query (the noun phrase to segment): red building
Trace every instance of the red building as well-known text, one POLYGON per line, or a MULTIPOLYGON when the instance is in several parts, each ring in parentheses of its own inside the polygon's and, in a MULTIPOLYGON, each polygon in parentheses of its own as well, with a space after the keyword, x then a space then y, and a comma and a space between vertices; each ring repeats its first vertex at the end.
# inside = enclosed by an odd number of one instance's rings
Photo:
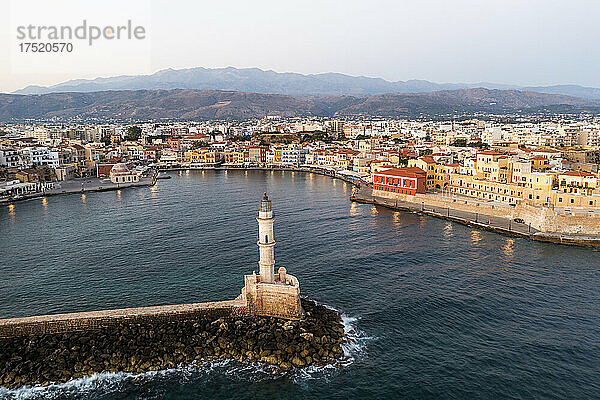
POLYGON ((426 193, 426 172, 417 167, 408 167, 404 168, 392 168, 373 173, 373 189, 385 191, 393 193, 413 195, 419 193, 423 194, 426 193))

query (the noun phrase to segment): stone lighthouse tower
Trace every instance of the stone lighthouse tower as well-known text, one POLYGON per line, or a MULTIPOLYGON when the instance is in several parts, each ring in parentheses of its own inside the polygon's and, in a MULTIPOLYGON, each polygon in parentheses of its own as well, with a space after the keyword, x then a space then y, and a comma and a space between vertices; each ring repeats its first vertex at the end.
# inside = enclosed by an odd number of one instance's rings
POLYGON ((280 266, 275 273, 274 247, 275 243, 273 230, 274 220, 271 203, 266 193, 261 200, 257 219, 259 227, 257 244, 259 248, 259 275, 254 272, 250 275, 244 275, 244 286, 238 300, 245 302, 248 312, 252 315, 271 316, 292 319, 300 319, 304 314, 300 299, 300 289, 298 279, 294 276, 287 273, 286 268, 280 266))
POLYGON ((260 208, 257 216, 258 226, 258 243, 260 257, 259 262, 259 271, 261 283, 274 283, 274 270, 275 266, 274 249, 275 243, 273 230, 274 220, 271 203, 266 193, 265 193, 260 203, 260 208))

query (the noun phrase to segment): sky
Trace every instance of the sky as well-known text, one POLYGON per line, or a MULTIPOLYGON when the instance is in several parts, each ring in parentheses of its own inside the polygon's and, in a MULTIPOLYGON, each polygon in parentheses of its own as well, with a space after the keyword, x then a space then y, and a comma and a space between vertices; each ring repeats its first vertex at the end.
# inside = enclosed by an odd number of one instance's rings
POLYGON ((591 0, 500 1, 442 0, 349 1, 313 0, 296 1, 272 0, 235 1, 129 0, 82 1, 78 0, 8 0, 0 4, 0 24, 3 28, 0 39, 0 92, 6 93, 31 85, 51 85, 71 79, 147 74, 166 68, 219 67, 255 67, 282 72, 315 73, 336 72, 395 80, 422 79, 438 82, 488 82, 521 85, 577 84, 600 88, 600 52, 597 45, 600 34, 600 2, 591 0), (37 40, 17 38, 18 26, 80 26, 84 20, 101 28, 132 22, 133 26, 141 26, 145 34, 143 39, 98 40, 90 46, 86 40, 74 40, 72 52, 46 54, 23 52, 19 45, 37 40))

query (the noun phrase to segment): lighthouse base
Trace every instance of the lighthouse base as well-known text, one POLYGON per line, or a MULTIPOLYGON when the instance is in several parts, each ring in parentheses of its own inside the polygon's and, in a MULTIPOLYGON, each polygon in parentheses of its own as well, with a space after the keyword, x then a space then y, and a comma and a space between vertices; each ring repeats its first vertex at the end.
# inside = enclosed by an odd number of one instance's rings
POLYGON ((285 269, 281 268, 279 273, 274 275, 275 278, 273 283, 265 283, 261 282, 260 275, 245 275, 245 285, 239 298, 245 301, 251 315, 276 317, 290 319, 301 319, 304 315, 304 311, 301 306, 299 284, 297 278, 291 275, 285 273, 285 269))

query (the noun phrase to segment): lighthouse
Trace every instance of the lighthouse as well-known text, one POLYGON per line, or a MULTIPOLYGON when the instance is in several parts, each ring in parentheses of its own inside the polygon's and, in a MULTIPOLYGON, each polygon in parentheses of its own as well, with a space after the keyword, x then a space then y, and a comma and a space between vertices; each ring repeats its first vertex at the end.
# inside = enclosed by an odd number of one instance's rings
POLYGON ((274 250, 275 242, 273 230, 274 220, 271 202, 265 192, 260 202, 260 207, 256 217, 258 224, 258 235, 257 244, 259 248, 259 274, 244 275, 244 286, 238 300, 246 303, 248 312, 252 315, 268 316, 292 319, 301 319, 304 314, 300 299, 300 289, 298 280, 295 276, 288 274, 286 269, 282 265, 275 273, 275 265, 274 250))
POLYGON ((275 266, 274 249, 275 243, 273 230, 274 220, 271 203, 266 193, 265 192, 260 204, 260 208, 257 216, 258 226, 258 237, 257 244, 259 248, 259 267, 260 281, 264 283, 274 283, 274 270, 275 266))

